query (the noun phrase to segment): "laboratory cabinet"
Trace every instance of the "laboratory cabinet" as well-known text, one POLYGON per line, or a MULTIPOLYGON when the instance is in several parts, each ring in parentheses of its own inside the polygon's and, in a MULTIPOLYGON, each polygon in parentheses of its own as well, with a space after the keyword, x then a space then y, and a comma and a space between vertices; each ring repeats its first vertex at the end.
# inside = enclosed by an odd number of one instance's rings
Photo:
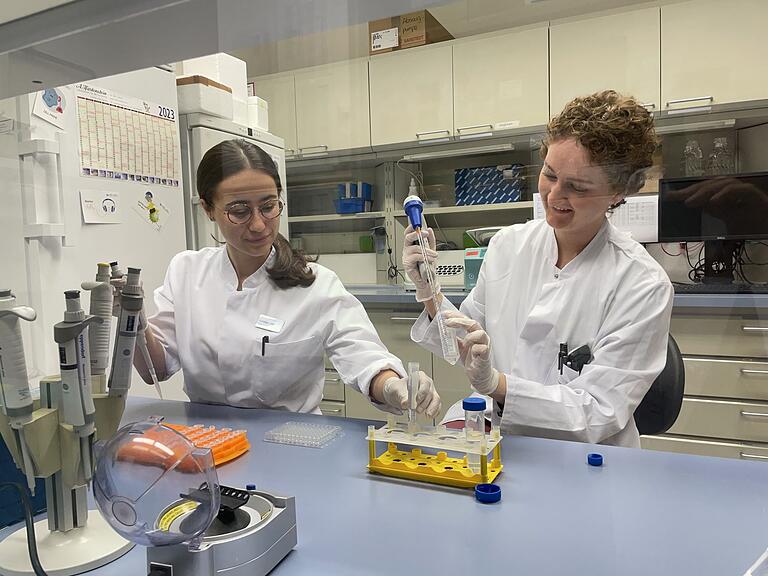
POLYGON ((660 110, 660 73, 661 29, 658 6, 639 10, 550 24, 550 110, 553 115, 562 110, 566 103, 576 97, 607 89, 613 89, 619 92, 632 95, 651 110, 660 110))
POLYGON ((768 20, 768 3, 763 0, 695 0, 687 2, 670 4, 661 6, 661 84, 663 108, 669 110, 713 104, 764 99, 768 98, 768 49, 765 42, 766 24, 768 20))
POLYGON ((418 141, 431 141, 448 138, 454 134, 453 109, 452 45, 444 44, 414 48, 398 52, 378 55, 370 59, 370 94, 371 142, 373 146, 418 141))
POLYGON ((686 378, 685 393, 680 413, 675 423, 666 434, 654 437, 643 437, 640 442, 644 448, 756 460, 768 460, 768 318, 768 312, 758 309, 737 313, 732 310, 704 309, 700 312, 682 311, 673 313, 670 330, 679 345, 683 357, 686 378))
POLYGON ((548 119, 548 107, 547 100, 549 85, 548 52, 548 35, 547 26, 456 42, 453 47, 453 73, 454 123, 456 135, 461 138, 476 137, 481 134, 490 136, 493 131, 545 124, 548 119))
POLYGON ((298 149, 297 138, 297 126, 295 102, 296 95, 294 73, 282 73, 268 76, 261 76, 253 79, 255 94, 267 101, 269 114, 269 131, 273 134, 283 138, 285 142, 286 159, 296 155, 298 149))
MULTIPOLYGON (((368 59, 364 58, 302 70, 295 73, 295 107, 298 154, 305 155, 370 146, 369 94, 368 89, 368 59)), ((291 102, 281 102, 280 105, 290 106, 291 102)))

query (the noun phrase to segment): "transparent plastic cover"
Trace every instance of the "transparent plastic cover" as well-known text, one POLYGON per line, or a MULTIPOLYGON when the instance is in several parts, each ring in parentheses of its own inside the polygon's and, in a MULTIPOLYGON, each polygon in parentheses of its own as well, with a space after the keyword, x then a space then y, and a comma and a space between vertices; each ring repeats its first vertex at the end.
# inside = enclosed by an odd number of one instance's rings
POLYGON ((120 535, 133 542, 146 546, 159 546, 183 543, 202 535, 217 515, 220 501, 219 484, 210 449, 196 447, 179 433, 161 424, 159 418, 127 425, 103 446, 98 456, 93 485, 95 499, 103 516, 120 535))

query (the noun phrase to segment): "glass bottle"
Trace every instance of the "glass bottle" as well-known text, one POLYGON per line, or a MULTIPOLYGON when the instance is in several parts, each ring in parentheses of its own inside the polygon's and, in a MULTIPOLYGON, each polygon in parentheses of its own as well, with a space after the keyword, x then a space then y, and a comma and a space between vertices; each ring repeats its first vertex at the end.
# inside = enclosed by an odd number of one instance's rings
POLYGON ((683 172, 684 176, 700 176, 704 174, 703 163, 703 154, 698 142, 695 139, 687 140, 683 155, 683 172))
POLYGON ((728 147, 727 138, 723 137, 714 138, 713 152, 708 156, 707 170, 709 174, 718 175, 732 174, 734 171, 734 165, 733 158, 728 147))

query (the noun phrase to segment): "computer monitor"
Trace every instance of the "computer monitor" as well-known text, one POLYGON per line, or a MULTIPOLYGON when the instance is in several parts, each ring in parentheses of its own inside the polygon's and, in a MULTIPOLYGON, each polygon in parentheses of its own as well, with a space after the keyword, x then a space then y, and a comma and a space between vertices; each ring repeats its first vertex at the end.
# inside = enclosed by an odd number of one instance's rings
POLYGON ((659 242, 704 242, 705 267, 704 282, 732 282, 735 256, 740 247, 740 240, 768 240, 768 172, 718 176, 709 176, 661 179, 659 183, 658 236, 659 242))

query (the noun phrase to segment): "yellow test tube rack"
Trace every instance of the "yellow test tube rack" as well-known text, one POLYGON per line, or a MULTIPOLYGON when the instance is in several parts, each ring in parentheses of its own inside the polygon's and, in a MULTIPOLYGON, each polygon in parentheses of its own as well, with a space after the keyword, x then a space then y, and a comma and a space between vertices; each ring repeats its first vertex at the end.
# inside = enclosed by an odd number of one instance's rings
POLYGON ((486 436, 485 453, 479 452, 480 471, 474 473, 469 466, 467 456, 459 457, 449 457, 447 452, 465 452, 470 449, 474 454, 479 451, 479 447, 468 445, 461 430, 448 430, 441 426, 420 428, 417 432, 408 431, 405 427, 390 423, 377 430, 373 425, 368 427, 369 458, 368 469, 371 473, 463 488, 474 488, 477 484, 493 482, 503 469, 501 461, 501 437, 497 430, 486 436), (376 442, 386 442, 387 448, 381 454, 376 454, 376 442), (424 448, 436 450, 436 453, 425 453, 424 448), (406 449, 400 448, 402 444, 410 446, 406 449))

